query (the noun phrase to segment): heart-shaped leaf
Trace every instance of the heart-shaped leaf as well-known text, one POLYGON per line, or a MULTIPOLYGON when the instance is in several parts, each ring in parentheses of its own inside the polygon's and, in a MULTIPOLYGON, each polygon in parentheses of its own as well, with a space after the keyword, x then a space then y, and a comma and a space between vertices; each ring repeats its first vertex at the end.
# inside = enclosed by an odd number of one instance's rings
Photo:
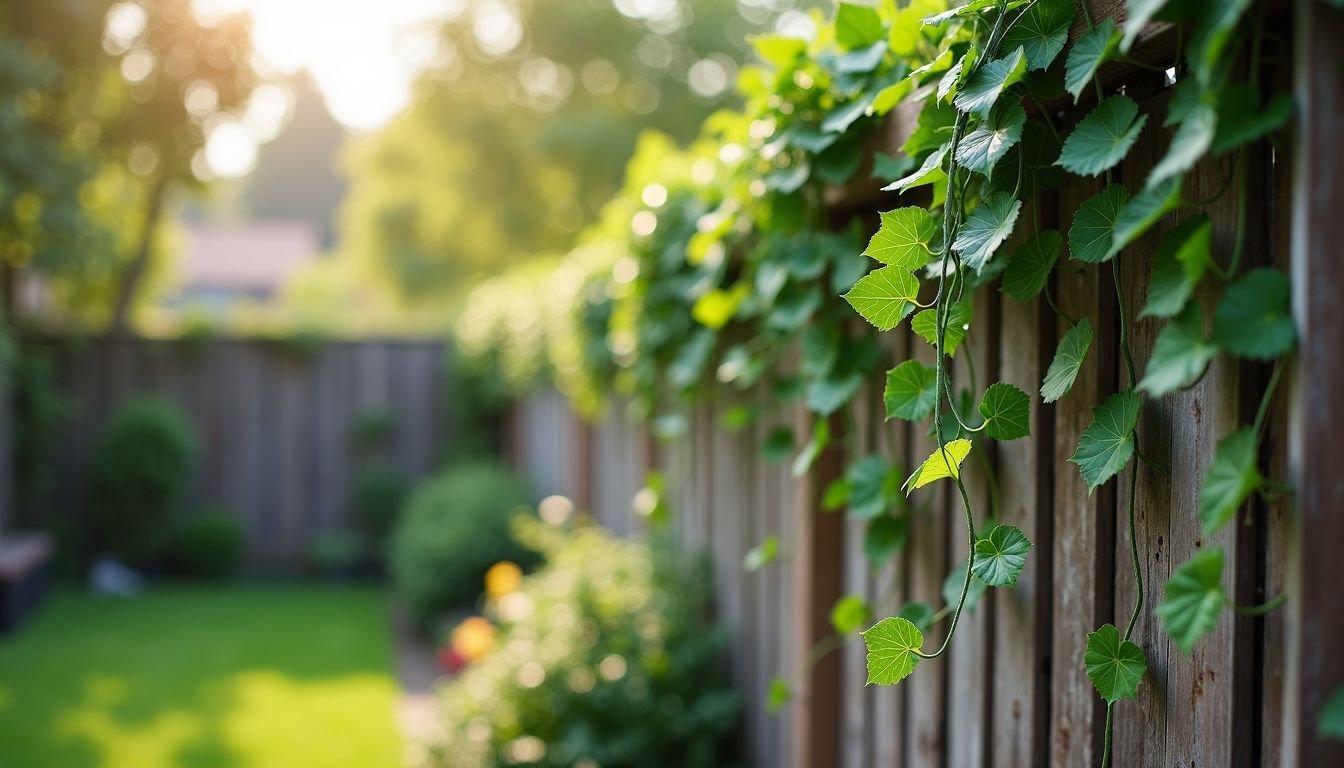
POLYGON ((844 296, 859 314, 881 331, 891 330, 915 308, 915 302, 919 289, 919 281, 911 272, 896 266, 887 266, 875 270, 859 280, 844 296))
POLYGON ((1221 584, 1224 556, 1220 548, 1201 550, 1177 569, 1165 586, 1164 600, 1155 609, 1167 632, 1184 652, 1189 653, 1197 641, 1213 627, 1228 598, 1221 584))
POLYGON ((1168 324, 1158 335, 1145 374, 1137 387, 1155 398, 1191 385, 1200 377, 1211 360, 1217 355, 1218 346, 1204 339, 1204 310, 1198 301, 1192 301, 1186 306, 1185 310, 1168 324))
POLYGON ((1079 322, 1067 331, 1059 343, 1040 390, 1043 402, 1048 403, 1055 402, 1067 394, 1072 387, 1084 360, 1093 338, 1092 326, 1087 318, 1082 318, 1079 322))
POLYGON ((972 565, 972 573, 987 585, 998 587, 1014 587, 1025 564, 1031 544, 1024 534, 1016 527, 1008 525, 996 525, 988 535, 976 541, 974 559, 972 565))
POLYGON ((1053 268, 1062 250, 1062 238, 1058 231, 1047 229, 1040 231, 1015 250, 1009 260, 1002 281, 1001 290, 1018 301, 1026 302, 1036 297, 1044 287, 1053 268))
POLYGON ((1134 450, 1134 433, 1138 418, 1141 398, 1137 392, 1130 390, 1113 395, 1093 409, 1091 422, 1085 430, 1075 453, 1068 461, 1077 464, 1089 488, 1089 493, 1115 475, 1129 462, 1134 450))
POLYGON ((905 482, 907 495, 914 490, 940 479, 959 477, 959 467, 971 450, 972 444, 969 439, 957 439, 948 442, 941 448, 935 448, 931 454, 905 482))
POLYGON ((927 417, 932 411, 936 401, 936 370, 915 360, 908 360, 888 371, 884 396, 887 419, 898 418, 910 421, 919 421, 927 417))
POLYGON ((997 192, 984 199, 963 224, 953 245, 953 250, 957 252, 969 268, 979 270, 987 263, 1001 244, 1011 235, 1022 205, 1021 201, 1006 192, 997 192))
POLYGON ((1137 104, 1127 96, 1113 95, 1104 100, 1086 117, 1081 120, 1065 141, 1056 164, 1077 175, 1095 176, 1117 165, 1127 154, 1139 136, 1148 116, 1140 115, 1137 104))
POLYGON ((1076 102, 1101 65, 1115 55, 1120 39, 1120 33, 1115 29, 1113 20, 1108 17, 1080 37, 1074 44, 1066 60, 1065 77, 1065 86, 1076 102))
POLYGON ((1256 459, 1256 435, 1253 427, 1244 427, 1224 437, 1217 445, 1199 497, 1199 513, 1206 533, 1213 533, 1231 520, 1240 506, 1261 484, 1263 479, 1258 469, 1256 459))
POLYGON ((1139 684, 1147 670, 1147 663, 1141 648, 1132 642, 1121 640, 1116 626, 1106 624, 1088 636, 1084 657, 1087 675, 1102 698, 1109 703, 1124 699, 1134 698, 1139 684))
POLYGON ((1250 271, 1229 286, 1217 306, 1214 317, 1214 339, 1224 348, 1237 356, 1266 360, 1288 352, 1296 341, 1296 332, 1290 309, 1290 283, 1283 273, 1271 268, 1261 268, 1250 271))
POLYGON ((938 221, 928 210, 917 206, 911 206, 880 213, 881 224, 879 229, 871 238, 864 254, 885 264, 894 266, 912 272, 923 267, 928 263, 931 253, 929 245, 938 231, 938 221))
POLYGON ((900 617, 887 617, 862 633, 867 651, 867 684, 892 685, 900 682, 914 670, 918 660, 915 652, 921 648, 923 641, 922 633, 910 620, 900 617))
MULTIPOLYGON (((965 337, 972 319, 972 306, 964 302, 956 302, 947 308, 947 321, 945 329, 943 351, 946 356, 954 356, 965 337)), ((920 311, 912 320, 911 329, 932 346, 937 347, 937 328, 936 307, 920 311)))
POLYGON ((1002 441, 1018 439, 1030 435, 1030 400, 1027 394, 1012 384, 1001 382, 992 385, 985 392, 978 409, 985 422, 985 432, 991 438, 1002 441))

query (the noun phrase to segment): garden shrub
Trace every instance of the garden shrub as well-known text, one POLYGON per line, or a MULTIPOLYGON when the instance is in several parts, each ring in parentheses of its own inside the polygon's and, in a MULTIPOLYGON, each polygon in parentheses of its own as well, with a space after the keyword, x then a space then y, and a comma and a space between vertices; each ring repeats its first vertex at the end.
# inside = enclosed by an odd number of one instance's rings
POLYGON ((356 477, 354 493, 354 508, 362 531, 374 552, 382 552, 407 495, 407 483, 400 473, 382 462, 361 466, 356 477))
POLYGON ((178 519, 163 544, 161 559, 166 570, 171 574, 196 578, 220 578, 233 574, 241 557, 243 541, 241 526, 235 517, 222 510, 207 510, 178 519))
POLYGON ((509 518, 530 500, 526 482, 504 468, 492 463, 471 463, 449 469, 423 483, 412 494, 400 516, 389 544, 388 558, 394 590, 416 620, 424 627, 444 611, 473 605, 482 590, 482 579, 491 565, 503 559, 525 564, 536 560, 535 554, 521 546, 510 534, 509 518))
POLYGON ((535 520, 518 520, 519 537, 545 553, 547 565, 524 579, 520 589, 491 601, 487 612, 499 625, 495 651, 469 666, 442 690, 445 739, 430 750, 440 768, 470 768, 519 763, 537 766, 723 766, 734 764, 731 737, 737 730, 740 701, 721 672, 720 659, 726 637, 707 623, 709 586, 704 568, 678 563, 647 541, 622 540, 595 526, 568 532, 535 520))
POLYGON ((196 436, 186 416, 177 406, 159 399, 141 398, 122 405, 102 432, 93 453, 89 475, 89 494, 86 504, 89 515, 87 554, 110 552, 135 560, 144 558, 171 524, 186 491, 197 452, 196 436))

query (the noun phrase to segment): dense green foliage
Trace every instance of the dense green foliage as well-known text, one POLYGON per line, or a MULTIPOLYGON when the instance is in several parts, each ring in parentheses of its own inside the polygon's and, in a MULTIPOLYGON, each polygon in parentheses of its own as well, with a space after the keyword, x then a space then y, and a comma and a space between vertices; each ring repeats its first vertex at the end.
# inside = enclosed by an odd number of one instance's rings
POLYGON ((545 553, 547 565, 526 578, 518 591, 502 596, 491 605, 491 615, 501 624, 495 651, 469 667, 442 691, 446 738, 436 749, 438 764, 447 768, 474 768, 521 763, 540 766, 603 765, 617 768, 625 766, 714 767, 732 765, 731 740, 736 732, 739 701, 719 668, 725 637, 708 626, 708 585, 703 571, 663 558, 664 550, 645 542, 621 540, 594 526, 567 531, 530 520, 519 525, 519 537, 545 553))
POLYGON ((194 430, 180 407, 151 397, 126 402, 115 413, 100 435, 89 464, 86 508, 89 516, 82 549, 87 556, 108 552, 140 560, 152 554, 159 537, 173 522, 180 509, 193 472, 198 448, 194 430))
POLYGON ((531 498, 525 481, 498 465, 483 463, 457 465, 424 482, 412 492, 397 522, 389 544, 388 557, 394 591, 420 623, 427 625, 448 610, 471 607, 482 592, 484 575, 491 565, 504 560, 526 565, 536 557, 514 539, 509 529, 510 520, 531 498))
POLYGON ((158 561, 169 574, 193 578, 216 579, 232 575, 241 559, 243 544, 243 533, 237 517, 224 510, 208 509, 183 516, 172 524, 160 545, 158 561))
MULTIPOLYGON (((1286 55, 1280 40, 1262 33, 1264 10, 1247 4, 1131 2, 1127 22, 1096 18, 1081 4, 1083 35, 1069 44, 1077 9, 1069 0, 978 0, 950 9, 943 0, 883 1, 872 7, 844 3, 811 41, 772 36, 751 41, 763 66, 743 69, 738 81, 744 108, 711 116, 698 141, 682 152, 655 147, 635 159, 632 175, 660 162, 679 168, 631 187, 609 208, 628 228, 607 233, 615 255, 609 272, 594 272, 584 295, 600 297, 577 316, 607 318, 600 328, 618 388, 638 398, 665 429, 680 401, 716 381, 741 388, 765 383, 778 400, 800 398, 818 418, 845 411, 863 383, 887 367, 886 416, 926 424, 939 445, 905 482, 906 493, 950 479, 963 503, 965 557, 949 575, 943 609, 912 605, 868 631, 874 682, 893 683, 948 649, 962 611, 989 585, 1013 586, 1032 545, 1016 528, 987 524, 993 510, 972 510, 961 472, 992 467, 990 442, 1029 437, 1031 401, 1067 398, 1083 366, 1095 365, 1092 323, 1054 312, 1067 328, 1043 381, 977 382, 973 371, 953 382, 948 361, 978 335, 977 289, 997 287, 1013 301, 1053 300, 1050 275, 1062 267, 1116 284, 1122 390, 1097 404, 1072 459, 1090 491, 1122 476, 1130 485, 1127 528, 1137 594, 1144 594, 1133 505, 1144 402, 1194 384, 1219 355, 1275 363, 1256 421, 1220 441, 1196 511, 1210 534, 1229 522, 1248 496, 1283 487, 1264 478, 1256 450, 1284 360, 1295 345, 1288 278, 1276 269, 1244 265, 1251 147, 1280 129, 1293 113, 1291 98, 1262 87, 1261 64, 1286 55), (1175 72, 1165 115, 1150 115, 1130 94, 1106 87, 1099 76, 1125 61, 1140 27, 1158 14, 1177 25, 1184 44, 1171 61, 1144 63, 1175 72), (1168 319, 1145 371, 1135 369, 1123 272, 1105 263, 1125 258, 1126 247, 1167 219, 1143 315, 1168 319), (1204 158, 1222 156, 1238 210, 1230 247, 1215 251, 1206 201, 1183 192, 1183 176, 1204 158), (869 171, 900 196, 883 212, 866 249, 826 201, 864 188, 869 171), (1051 230, 1039 220, 1040 196, 1060 186, 1068 175, 1102 178, 1101 190, 1051 230), (1145 178, 1119 178, 1116 171, 1140 137, 1160 124, 1171 129, 1168 149, 1145 178), (897 104, 918 114, 913 131, 894 155, 871 152, 870 135, 897 104), (928 346, 918 361, 884 360, 875 337, 907 320, 928 346), (922 633, 949 617, 944 639, 926 651, 922 633), (1075 114, 1044 107, 1082 102, 1075 114), (854 328, 855 312, 872 327, 854 328)), ((906 514, 896 467, 850 451, 851 471, 826 491, 826 506, 868 522, 869 552, 889 556, 905 539, 893 534, 906 514)), ((1225 603, 1218 548, 1207 545, 1197 562, 1177 568, 1158 613, 1182 649, 1191 647, 1213 624, 1225 603)), ((1124 674, 1092 675, 1109 704, 1132 696, 1143 675, 1143 653, 1130 639, 1143 607, 1139 602, 1122 630, 1111 624, 1088 637, 1089 672, 1109 658, 1124 674)), ((767 457, 796 454, 793 470, 801 475, 832 437, 827 419, 816 418, 810 439, 774 430, 765 447, 767 457)), ((732 416, 735 425, 770 414, 769 404, 732 416)))
POLYGON ((403 475, 386 464, 380 462, 366 465, 360 468, 355 476, 354 508, 361 530, 375 552, 382 552, 389 536, 394 528, 408 491, 407 482, 403 475))
POLYGON ((0 737, 5 768, 202 768, 209 766, 340 768, 401 765, 403 743, 392 715, 400 693, 393 673, 385 603, 377 589, 270 585, 164 587, 132 600, 59 592, 24 630, 0 642, 0 737))

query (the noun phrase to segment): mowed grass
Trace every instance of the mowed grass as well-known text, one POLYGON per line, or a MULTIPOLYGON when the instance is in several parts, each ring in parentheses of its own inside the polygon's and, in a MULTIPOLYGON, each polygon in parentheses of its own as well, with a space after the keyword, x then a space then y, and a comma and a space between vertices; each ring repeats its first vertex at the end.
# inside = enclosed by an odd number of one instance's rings
POLYGON ((60 593, 16 636, 0 637, 0 768, 390 768, 401 763, 402 745, 393 716, 396 697, 386 611, 378 591, 343 587, 249 585, 245 586, 159 588, 134 601, 60 593))

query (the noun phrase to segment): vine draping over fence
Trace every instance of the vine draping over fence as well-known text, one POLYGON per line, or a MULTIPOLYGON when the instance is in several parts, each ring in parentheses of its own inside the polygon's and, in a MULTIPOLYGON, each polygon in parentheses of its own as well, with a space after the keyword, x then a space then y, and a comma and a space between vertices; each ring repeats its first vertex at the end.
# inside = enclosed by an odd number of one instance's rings
MULTIPOLYGON (((1256 464, 1269 405, 1296 332, 1289 310, 1290 280, 1276 269, 1244 267, 1250 149, 1292 118, 1292 99, 1261 84, 1261 63, 1286 51, 1263 33, 1265 7, 1245 0, 1129 0, 1125 21, 1094 17, 1088 5, 1064 0, 976 0, 949 10, 941 0, 915 0, 902 8, 888 0, 871 7, 843 3, 810 41, 768 35, 752 41, 762 66, 745 68, 739 82, 744 107, 711 116, 699 141, 682 151, 655 137, 643 141, 622 197, 612 204, 596 240, 620 244, 586 281, 569 281, 581 308, 561 323, 584 330, 585 374, 569 377, 571 395, 611 378, 652 414, 717 382, 743 389, 767 383, 776 403, 799 398, 823 418, 847 407, 869 377, 882 375, 878 336, 905 322, 935 350, 933 365, 909 359, 885 371, 887 418, 927 423, 938 447, 904 482, 883 456, 854 457, 845 477, 826 490, 825 504, 868 522, 866 552, 881 561, 900 547, 904 494, 945 479, 958 488, 966 525, 966 559, 955 571, 942 610, 914 604, 864 630, 870 684, 895 684, 916 671, 917 662, 946 653, 962 611, 988 587, 1012 587, 1030 555, 1031 542, 1012 525, 977 526, 960 467, 985 442, 1028 438, 1030 400, 1052 403, 1068 395, 1094 341, 1091 324, 1057 313, 1068 325, 1039 390, 1029 393, 1007 382, 956 391, 946 365, 976 328, 975 288, 993 284, 1014 301, 1048 300, 1053 269, 1097 270, 1161 220, 1176 219, 1161 237, 1141 315, 1167 319, 1144 371, 1134 365, 1121 272, 1113 268, 1126 387, 1097 405, 1072 458, 1090 491, 1118 477, 1128 484, 1128 527, 1137 599, 1124 629, 1106 623, 1088 636, 1083 665, 1107 707, 1105 764, 1108 759, 1113 706, 1135 696, 1148 662, 1130 637, 1144 608, 1134 506, 1137 463, 1148 461, 1137 426, 1144 402, 1195 384, 1218 354, 1274 363, 1255 421, 1221 437, 1194 511, 1209 533, 1227 524, 1250 495, 1286 492, 1256 464), (1152 67, 1128 57, 1144 30, 1159 19, 1178 42, 1174 56, 1160 65, 1172 86, 1166 115, 1149 115, 1125 92, 1108 90, 1100 75, 1109 66, 1152 67), (1215 254, 1212 221, 1201 209, 1213 202, 1183 196, 1182 176, 1209 155, 1225 158, 1238 207, 1232 250, 1215 254), (905 203, 882 213, 878 232, 833 231, 826 195, 868 169, 905 203), (1036 199, 1059 185, 1066 174, 1106 178, 1105 189, 1079 206, 1065 232, 1041 227, 1036 199), (1126 187, 1111 176, 1150 120, 1173 128, 1168 150, 1141 185, 1126 187), (873 134, 900 104, 919 110, 913 131, 894 155, 872 152, 873 134), (1077 103, 1086 93, 1096 104, 1070 128, 1047 105, 1077 103), (1194 297, 1197 286, 1215 281, 1222 294, 1210 308, 1194 297), (923 632, 950 616, 946 637, 929 644, 923 632), (802 351, 795 375, 780 360, 794 346, 802 351), (1012 251, 1002 246, 1015 231, 1028 236, 1012 251), (1068 43, 1079 12, 1084 32, 1068 43), (855 311, 872 326, 855 326, 855 311)), ((1210 546, 1176 569, 1155 612, 1178 647, 1188 653, 1228 606, 1221 550, 1210 546)), ((792 466, 803 475, 831 439, 828 419, 819 418, 792 466)), ((868 623, 869 607, 851 596, 832 615, 838 632, 854 632, 868 623)), ((766 441, 767 453, 793 455, 793 435, 783 430, 766 441)), ((765 541, 749 560, 758 567, 778 549, 765 541)), ((728 421, 743 425, 758 414, 744 408, 728 411, 728 421)), ((478 347, 500 343, 499 334, 480 333, 478 347)), ((492 317, 480 300, 471 315, 492 317)))

